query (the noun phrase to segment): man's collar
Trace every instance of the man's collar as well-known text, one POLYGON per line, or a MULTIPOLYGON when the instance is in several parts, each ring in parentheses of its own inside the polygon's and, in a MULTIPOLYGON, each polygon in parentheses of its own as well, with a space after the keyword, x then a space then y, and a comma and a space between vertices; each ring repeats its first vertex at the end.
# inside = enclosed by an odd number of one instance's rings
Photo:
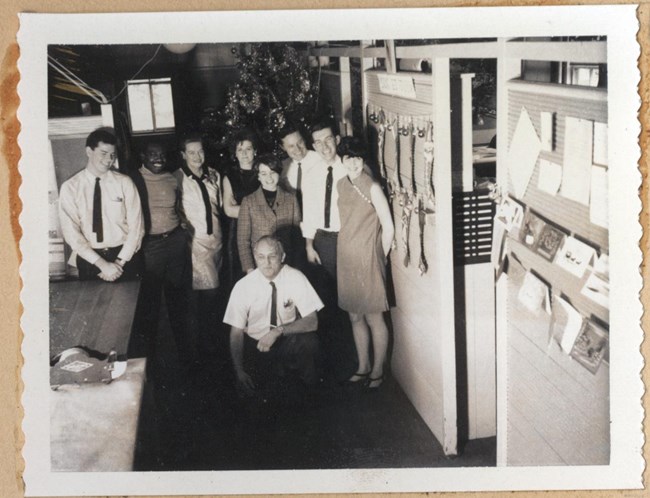
POLYGON ((88 177, 94 181, 96 177, 97 178, 100 178, 100 180, 105 178, 111 170, 110 169, 105 173, 101 175, 96 175, 95 173, 91 172, 89 168, 87 166, 84 171, 88 176, 88 177))

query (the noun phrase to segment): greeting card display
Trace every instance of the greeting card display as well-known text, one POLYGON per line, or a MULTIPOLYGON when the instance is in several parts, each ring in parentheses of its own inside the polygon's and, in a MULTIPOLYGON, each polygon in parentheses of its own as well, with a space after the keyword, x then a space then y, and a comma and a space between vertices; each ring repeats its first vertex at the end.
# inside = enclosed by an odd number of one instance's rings
POLYGON ((531 211, 529 209, 526 213, 520 233, 520 241, 530 249, 534 251, 537 247, 541 238, 546 222, 531 211))
POLYGON ((526 272, 523 283, 518 294, 518 300, 523 306, 535 315, 539 315, 540 311, 544 310, 550 314, 550 303, 549 288, 546 284, 530 271, 526 272))
POLYGON ((581 291, 581 293, 593 301, 602 306, 607 308, 609 305, 609 259, 607 254, 603 253, 597 260, 594 265, 592 272, 586 281, 581 291))
POLYGON ((538 241, 536 248, 537 253, 539 254, 549 261, 553 261, 566 236, 564 232, 549 224, 546 224, 543 228, 538 241))
POLYGON ((566 354, 570 353, 582 327, 583 317, 571 304, 561 297, 554 296, 552 306, 552 319, 550 324, 549 339, 554 338, 566 354))
POLYGON ((596 373, 603 359, 607 357, 608 345, 608 332, 590 320, 584 320, 582 329, 575 342, 571 351, 570 356, 577 361, 593 374, 596 373))
POLYGON ((592 247, 584 243, 573 237, 566 237, 562 246, 554 262, 560 267, 577 277, 582 278, 586 270, 596 255, 596 250, 592 247))
POLYGON ((506 231, 509 232, 512 237, 518 237, 519 230, 523 222, 524 216, 524 207, 516 201, 506 196, 501 203, 497 207, 495 215, 496 218, 501 220, 505 226, 506 231))

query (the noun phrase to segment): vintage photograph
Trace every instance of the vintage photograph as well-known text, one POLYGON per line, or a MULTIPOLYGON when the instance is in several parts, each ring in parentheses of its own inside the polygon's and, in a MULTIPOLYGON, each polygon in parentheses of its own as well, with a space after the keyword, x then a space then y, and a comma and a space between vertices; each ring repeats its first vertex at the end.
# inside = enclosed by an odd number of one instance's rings
POLYGON ((277 12, 103 15, 24 15, 21 19, 21 136, 25 240, 24 278, 26 494, 167 492, 188 493, 604 488, 641 485, 640 381, 625 384, 640 367, 639 287, 638 213, 638 147, 625 130, 636 129, 636 19, 630 6, 571 8, 580 22, 566 23, 567 9, 465 9, 468 28, 427 29, 426 20, 446 25, 460 14, 455 10, 295 11, 303 27, 282 29, 277 12), (488 22, 495 14, 514 12, 528 23, 488 22), (410 28, 386 27, 391 15, 400 15, 410 28), (621 451, 622 435, 631 433, 636 445, 621 451), (378 26, 354 26, 369 14, 378 26), (218 35, 210 30, 210 19, 224 28, 218 35), (612 15, 626 29, 611 31, 612 15), (294 471, 295 481, 286 484, 283 471, 294 471), (321 16, 341 22, 330 30, 321 16))

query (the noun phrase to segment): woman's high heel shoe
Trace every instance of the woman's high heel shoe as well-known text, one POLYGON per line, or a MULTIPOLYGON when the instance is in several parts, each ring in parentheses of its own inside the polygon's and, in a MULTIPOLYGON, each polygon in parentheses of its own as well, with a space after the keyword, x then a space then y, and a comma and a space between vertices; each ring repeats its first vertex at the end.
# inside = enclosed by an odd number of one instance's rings
POLYGON ((363 385, 368 382, 368 377, 369 379, 370 372, 364 373, 357 372, 348 379, 343 382, 344 385, 353 386, 359 386, 363 385))
POLYGON ((380 377, 376 378, 368 377, 366 385, 366 388, 371 391, 375 391, 379 389, 383 384, 384 380, 384 376, 383 373, 380 377))

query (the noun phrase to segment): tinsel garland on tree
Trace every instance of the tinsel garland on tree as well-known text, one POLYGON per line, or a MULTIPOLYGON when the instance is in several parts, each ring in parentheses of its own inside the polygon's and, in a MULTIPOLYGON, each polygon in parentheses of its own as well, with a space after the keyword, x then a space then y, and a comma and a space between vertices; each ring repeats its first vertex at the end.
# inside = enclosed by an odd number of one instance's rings
POLYGON ((324 103, 319 101, 319 70, 308 67, 307 57, 302 57, 293 46, 283 43, 260 43, 233 48, 233 52, 238 59, 239 81, 229 88, 225 107, 222 113, 226 129, 224 138, 226 142, 238 131, 244 128, 254 129, 260 137, 262 148, 270 151, 277 150, 277 133, 288 124, 300 127, 307 126, 315 115, 324 113, 324 103))

